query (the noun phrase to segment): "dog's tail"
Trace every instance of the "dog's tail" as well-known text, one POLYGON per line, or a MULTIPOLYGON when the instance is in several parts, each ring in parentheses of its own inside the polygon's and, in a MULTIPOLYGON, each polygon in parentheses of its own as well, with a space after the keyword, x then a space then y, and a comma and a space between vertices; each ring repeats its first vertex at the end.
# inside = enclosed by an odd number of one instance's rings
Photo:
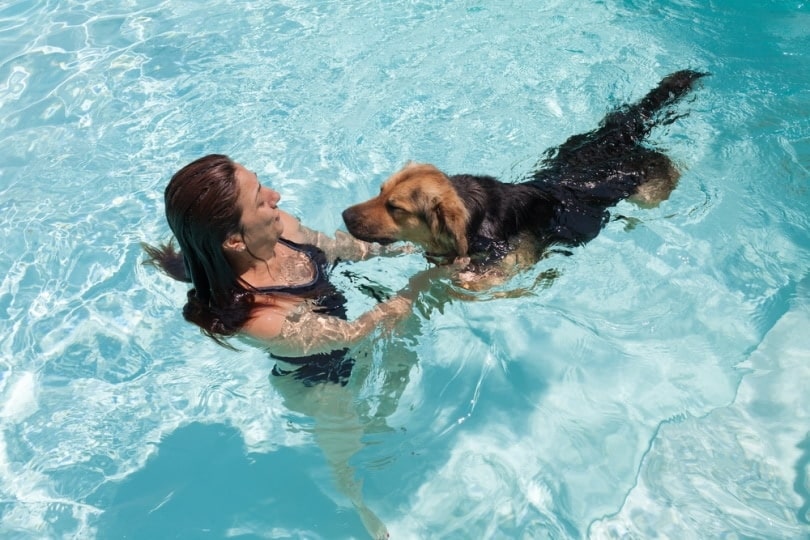
POLYGON ((572 136, 560 146, 548 150, 540 163, 541 167, 531 175, 532 180, 543 183, 550 178, 558 177, 564 169, 569 173, 578 171, 593 175, 593 167, 600 167, 613 160, 620 158, 644 139, 655 126, 673 122, 679 118, 675 111, 666 109, 677 102, 691 90, 695 81, 709 74, 691 70, 681 70, 667 76, 643 98, 634 104, 626 105, 609 114, 603 119, 598 128, 590 132, 572 136))
POLYGON ((637 103, 625 106, 606 116, 604 120, 602 130, 621 136, 627 142, 637 142, 645 138, 656 125, 669 124, 679 117, 672 111, 661 114, 667 107, 674 104, 690 91, 697 80, 710 74, 691 70, 682 70, 671 74, 662 79, 656 87, 637 103))

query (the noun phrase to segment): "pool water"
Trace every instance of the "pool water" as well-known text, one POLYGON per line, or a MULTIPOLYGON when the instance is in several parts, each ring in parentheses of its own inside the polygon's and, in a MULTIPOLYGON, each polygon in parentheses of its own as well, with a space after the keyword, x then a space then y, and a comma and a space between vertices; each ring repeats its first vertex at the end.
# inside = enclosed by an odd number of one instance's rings
MULTIPOLYGON (((367 528, 338 479, 355 479, 362 502, 398 538, 810 538, 810 83, 810 3, 792 0, 418 1, 316 2, 20 0, 0 6, 0 526, 3 538, 365 538, 367 528), (504 287, 531 291, 515 299, 490 294, 418 312, 392 334, 366 343, 356 351, 361 365, 344 391, 287 389, 268 376, 273 362, 259 349, 222 349, 181 319, 185 287, 142 265, 140 243, 166 240, 161 192, 178 167, 208 152, 228 153, 283 194, 282 207, 326 233, 342 227, 340 210, 375 193, 382 179, 409 160, 430 162, 450 173, 487 173, 512 182, 528 173, 546 149, 594 127, 609 109, 638 98, 668 73, 687 67, 712 73, 679 108, 686 116, 654 132, 650 141, 676 161, 683 175, 671 198, 653 210, 622 202, 599 237, 570 256, 551 255, 504 287)), ((374 305, 364 286, 398 289, 426 263, 416 254, 336 267, 333 278, 348 291, 352 317, 374 305)))

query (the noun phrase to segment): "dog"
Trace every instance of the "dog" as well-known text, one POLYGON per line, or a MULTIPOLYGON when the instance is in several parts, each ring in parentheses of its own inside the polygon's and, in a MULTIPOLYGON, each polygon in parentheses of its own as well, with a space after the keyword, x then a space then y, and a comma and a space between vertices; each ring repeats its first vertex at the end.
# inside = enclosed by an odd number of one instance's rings
POLYGON ((491 176, 462 174, 449 176, 431 164, 410 163, 385 181, 376 197, 345 209, 342 218, 350 234, 361 240, 383 244, 404 241, 420 246, 430 261, 439 264, 456 264, 465 269, 460 275, 463 287, 481 289, 492 285, 485 277, 506 277, 537 262, 552 245, 580 246, 595 238, 609 219, 609 208, 625 198, 644 206, 654 206, 666 199, 677 184, 679 172, 667 155, 643 145, 653 127, 674 122, 680 117, 671 107, 687 94, 697 81, 708 74, 691 70, 682 70, 669 75, 637 103, 620 107, 606 116, 596 130, 572 136, 559 147, 548 150, 536 169, 523 182, 504 183, 491 176))

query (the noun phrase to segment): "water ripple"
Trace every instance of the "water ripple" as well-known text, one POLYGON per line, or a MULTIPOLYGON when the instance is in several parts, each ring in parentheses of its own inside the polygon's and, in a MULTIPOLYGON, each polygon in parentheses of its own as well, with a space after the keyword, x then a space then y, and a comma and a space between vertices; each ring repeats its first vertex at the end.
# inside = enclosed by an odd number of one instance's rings
MULTIPOLYGON (((510 284, 531 293, 517 299, 484 294, 476 302, 450 302, 443 312, 409 321, 401 333, 365 352, 354 405, 366 436, 355 459, 367 495, 397 536, 560 537, 807 536, 807 423, 804 303, 810 262, 807 98, 802 6, 706 6, 691 0, 655 5, 639 1, 515 3, 361 2, 194 3, 163 0, 55 2, 25 0, 0 7, 3 45, 0 55, 0 482, 4 535, 92 537, 118 483, 144 468, 168 436, 193 422, 232 426, 240 440, 228 447, 246 463, 256 451, 274 465, 281 446, 301 446, 307 456, 314 453, 311 422, 291 412, 267 378, 271 362, 259 351, 232 353, 207 342, 178 313, 186 288, 142 267, 138 242, 166 239, 161 193, 171 172, 191 158, 212 151, 229 153, 258 171, 284 195, 285 208, 326 232, 341 226, 340 209, 377 191, 380 181, 409 159, 434 162, 446 171, 496 174, 510 180, 523 177, 543 150, 597 123, 607 110, 639 95, 671 68, 692 67, 714 72, 686 108, 691 114, 653 134, 654 144, 671 154, 684 174, 671 199, 652 211, 621 204, 600 237, 569 257, 556 252, 510 284)), ((425 262, 413 257, 353 269, 394 291, 425 262)), ((268 493, 307 508, 332 485, 325 480, 315 487, 296 481, 268 493)), ((146 520, 170 511, 177 499, 172 490, 149 498, 146 520)), ((228 515, 233 530, 270 531, 263 521, 228 515)), ((351 306, 357 312, 372 305, 358 293, 351 306)))

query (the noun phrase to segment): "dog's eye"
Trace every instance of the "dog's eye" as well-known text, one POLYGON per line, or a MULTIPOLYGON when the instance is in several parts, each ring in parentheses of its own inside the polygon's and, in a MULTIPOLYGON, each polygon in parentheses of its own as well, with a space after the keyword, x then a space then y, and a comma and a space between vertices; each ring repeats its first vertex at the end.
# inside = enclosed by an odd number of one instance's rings
POLYGON ((404 209, 389 201, 389 202, 386 203, 386 208, 391 212, 402 212, 406 211, 404 209))

